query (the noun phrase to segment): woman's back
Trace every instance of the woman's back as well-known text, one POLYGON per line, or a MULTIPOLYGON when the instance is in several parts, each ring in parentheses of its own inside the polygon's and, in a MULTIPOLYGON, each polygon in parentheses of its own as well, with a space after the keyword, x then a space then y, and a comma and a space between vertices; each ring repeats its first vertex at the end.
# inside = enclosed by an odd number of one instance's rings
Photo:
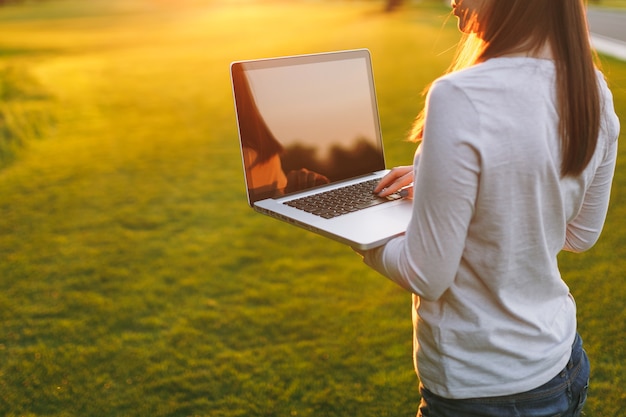
POLYGON ((423 139, 412 167, 396 167, 374 189, 383 197, 413 183, 413 216, 405 235, 390 241, 384 247, 363 253, 365 262, 413 294, 416 367, 422 383, 419 415, 458 416, 578 416, 585 401, 590 367, 576 328, 575 304, 559 272, 556 255, 562 250, 581 251, 590 248, 598 238, 606 216, 615 162, 619 124, 609 91, 595 65, 585 18, 585 3, 581 0, 451 0, 451 5, 463 35, 449 73, 435 82, 429 90, 426 106, 414 122, 411 139, 423 139))
MULTIPOLYGON (((548 380, 566 364, 576 330, 575 305, 559 273, 556 256, 565 246, 569 223, 581 212, 585 195, 593 189, 591 181, 602 164, 607 178, 612 176, 618 123, 609 100, 604 106, 609 111, 596 154, 581 176, 563 178, 560 172, 561 156, 555 93, 555 69, 552 61, 532 58, 498 58, 446 76, 434 83, 428 96, 424 139, 416 161, 414 215, 407 237, 411 258, 399 256, 396 281, 416 294, 419 375, 433 393, 452 398, 502 395, 528 390, 548 380)), ((594 210, 581 219, 586 235, 579 238, 581 246, 591 246, 599 235, 608 205, 607 191, 596 190, 602 201, 593 201, 594 210)), ((392 242, 385 250, 387 255, 403 249, 392 242)), ((602 82, 604 97, 610 100, 610 94, 602 82)), ((610 187, 610 182, 593 186, 610 187)))

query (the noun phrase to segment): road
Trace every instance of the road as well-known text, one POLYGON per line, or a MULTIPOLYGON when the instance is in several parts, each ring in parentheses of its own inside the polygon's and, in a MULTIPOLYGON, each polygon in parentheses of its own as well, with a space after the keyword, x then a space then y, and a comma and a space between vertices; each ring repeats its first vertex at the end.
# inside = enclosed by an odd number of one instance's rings
POLYGON ((591 38, 594 47, 600 52, 626 61, 626 11, 594 8, 590 7, 587 14, 590 30, 592 34, 591 38))
POLYGON ((592 33, 624 42, 626 42, 626 11, 608 10, 604 9, 590 8, 588 10, 588 20, 592 33))

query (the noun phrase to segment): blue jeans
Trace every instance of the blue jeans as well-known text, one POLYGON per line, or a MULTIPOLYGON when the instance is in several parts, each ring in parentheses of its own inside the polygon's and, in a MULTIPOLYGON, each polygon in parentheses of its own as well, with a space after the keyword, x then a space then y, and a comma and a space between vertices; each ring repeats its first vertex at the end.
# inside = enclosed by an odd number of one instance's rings
POLYGON ((571 358, 565 368, 549 382, 533 390, 518 394, 498 397, 477 398, 457 400, 442 398, 430 392, 425 387, 420 386, 421 400, 418 417, 579 417, 586 399, 590 370, 588 358, 582 346, 582 340, 578 334, 573 345, 571 358))

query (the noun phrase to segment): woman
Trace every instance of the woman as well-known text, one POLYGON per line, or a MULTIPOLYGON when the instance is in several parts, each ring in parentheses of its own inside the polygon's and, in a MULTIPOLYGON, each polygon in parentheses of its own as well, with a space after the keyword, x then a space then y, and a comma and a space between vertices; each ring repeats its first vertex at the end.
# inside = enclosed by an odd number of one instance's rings
POLYGON ((412 167, 396 167, 374 190, 384 197, 413 182, 413 218, 405 234, 374 250, 361 252, 366 263, 414 294, 415 363, 422 397, 418 416, 444 417, 485 416, 578 416, 585 401, 590 367, 576 328, 575 303, 557 268, 557 255, 562 249, 577 252, 587 250, 597 241, 605 219, 616 158, 619 124, 607 85, 595 65, 588 37, 583 0, 453 0, 452 6, 463 35, 460 51, 448 74, 437 80, 428 91, 425 111, 416 120, 412 138, 422 140, 412 167))

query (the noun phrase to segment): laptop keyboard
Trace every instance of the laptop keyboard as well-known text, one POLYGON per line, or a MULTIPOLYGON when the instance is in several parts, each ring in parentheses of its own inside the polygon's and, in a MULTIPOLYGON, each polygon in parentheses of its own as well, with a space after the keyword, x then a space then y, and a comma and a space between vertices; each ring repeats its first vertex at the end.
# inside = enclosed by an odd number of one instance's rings
POLYGON ((284 204, 307 212, 328 219, 391 201, 401 198, 397 193, 384 198, 380 198, 372 192, 380 179, 374 179, 368 181, 301 198, 286 202, 284 204))

